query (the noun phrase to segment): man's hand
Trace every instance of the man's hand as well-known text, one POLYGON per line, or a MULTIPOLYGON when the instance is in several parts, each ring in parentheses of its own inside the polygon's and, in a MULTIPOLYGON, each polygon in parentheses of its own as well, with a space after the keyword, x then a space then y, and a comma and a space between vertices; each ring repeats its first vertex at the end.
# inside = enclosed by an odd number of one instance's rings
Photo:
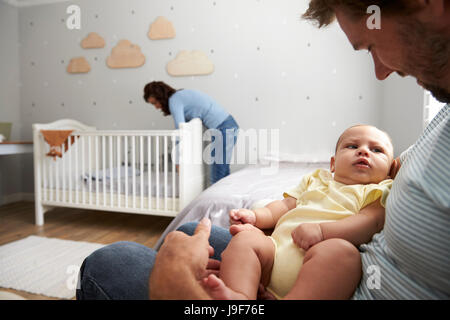
POLYGON ((233 209, 229 211, 230 223, 231 225, 238 224, 248 224, 255 225, 256 223, 256 215, 254 211, 247 209, 242 209, 244 208, 240 209, 233 209))
POLYGON ((205 299, 210 298, 198 282, 202 279, 218 266, 216 261, 209 258, 214 252, 208 241, 211 229, 211 223, 209 219, 205 218, 198 225, 193 236, 189 236, 181 231, 174 231, 168 234, 156 257, 154 267, 149 279, 150 299, 205 299))
POLYGON ((320 224, 316 223, 302 223, 296 229, 295 228, 291 234, 293 240, 296 245, 306 251, 307 250, 314 245, 324 240, 320 224))

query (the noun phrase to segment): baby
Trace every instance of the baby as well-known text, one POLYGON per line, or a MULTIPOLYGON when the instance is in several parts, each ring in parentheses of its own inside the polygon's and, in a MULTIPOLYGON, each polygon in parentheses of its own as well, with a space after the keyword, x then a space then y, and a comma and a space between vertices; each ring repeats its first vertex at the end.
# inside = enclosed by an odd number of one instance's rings
MULTIPOLYGON (((278 299, 282 299, 299 285, 297 280, 303 261, 305 251, 316 244, 327 239, 338 238, 345 239, 356 246, 369 242, 374 234, 382 230, 384 223, 384 206, 392 184, 389 174, 394 162, 393 155, 393 147, 390 137, 384 132, 372 126, 358 125, 349 128, 341 135, 336 145, 335 156, 331 158, 330 170, 319 169, 311 174, 304 176, 297 188, 283 194, 284 199, 273 201, 264 207, 253 210, 237 209, 230 211, 231 229, 236 224, 245 224, 232 239, 223 253, 219 278, 212 274, 204 280, 204 286, 212 297, 218 299, 256 299, 258 287, 260 283, 278 299), (260 229, 275 228, 272 235, 268 238, 260 229)), ((331 268, 328 264, 322 268, 331 268)))

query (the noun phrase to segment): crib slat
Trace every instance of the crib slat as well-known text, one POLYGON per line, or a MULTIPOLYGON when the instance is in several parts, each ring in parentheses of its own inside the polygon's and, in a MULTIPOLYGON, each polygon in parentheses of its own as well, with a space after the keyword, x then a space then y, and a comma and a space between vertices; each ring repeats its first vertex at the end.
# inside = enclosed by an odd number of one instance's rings
POLYGON ((109 161, 110 171, 110 206, 113 207, 113 190, 114 186, 113 173, 113 136, 110 136, 109 139, 109 148, 110 148, 109 153, 109 157, 110 163, 109 161))
POLYGON ((167 179, 168 163, 167 159, 168 139, 167 135, 165 135, 164 138, 164 210, 167 210, 167 199, 168 201, 167 193, 168 183, 167 179))
POLYGON ((95 178, 96 184, 96 188, 95 192, 96 196, 96 205, 99 205, 99 151, 98 140, 98 136, 95 136, 95 167, 96 173, 95 178))
POLYGON ((175 205, 176 185, 175 180, 176 176, 175 157, 173 153, 175 149, 174 147, 175 145, 175 137, 172 133, 171 139, 172 153, 171 151, 172 169, 172 210, 174 211, 176 210, 175 205))
POLYGON ((140 148, 140 175, 141 179, 140 184, 140 208, 143 209, 144 209, 144 159, 143 140, 143 136, 140 136, 140 144, 139 142, 140 148))
POLYGON ((105 156, 106 158, 105 151, 105 136, 102 136, 102 170, 103 188, 103 206, 106 206, 106 163, 105 163, 106 161, 105 156))
POLYGON ((73 203, 72 190, 72 154, 71 150, 72 146, 71 145, 72 137, 73 136, 69 135, 68 139, 68 146, 67 153, 70 153, 69 160, 68 158, 69 164, 69 170, 67 171, 69 175, 69 186, 68 190, 69 194, 69 202, 72 203, 73 203))
MULTIPOLYGON (((83 181, 84 181, 86 177, 85 164, 85 137, 83 136, 81 136, 81 154, 82 168, 81 172, 83 181)), ((86 196, 85 189, 85 185, 83 182, 82 186, 81 191, 82 189, 82 203, 85 204, 86 204, 86 196)))
POLYGON ((47 190, 48 186, 47 175, 47 171, 46 169, 48 161, 48 157, 44 155, 48 152, 45 152, 45 147, 44 140, 41 133, 41 135, 39 137, 41 142, 40 143, 41 146, 44 146, 43 158, 41 162, 42 166, 42 172, 43 184, 42 182, 43 188, 43 199, 41 200, 48 200, 47 197, 47 190))
POLYGON ((136 165, 136 149, 135 145, 136 141, 135 140, 135 136, 132 136, 132 182, 133 202, 133 208, 136 208, 136 165))
POLYGON ((92 140, 90 134, 88 137, 88 162, 89 180, 89 204, 92 204, 92 160, 91 162, 92 156, 91 152, 92 148, 92 140))
POLYGON ((120 186, 120 166, 121 168, 120 161, 121 161, 120 154, 120 136, 118 136, 117 139, 117 191, 118 207, 121 207, 121 202, 120 191, 121 193, 120 186))
POLYGON ((79 137, 75 136, 74 138, 75 152, 75 192, 75 201, 77 205, 79 202, 79 180, 78 161, 78 157, 79 141, 79 137))
POLYGON ((128 138, 126 135, 124 138, 124 143, 125 161, 124 171, 125 179, 125 207, 128 208, 128 138))
POLYGON ((156 165, 155 169, 156 181, 156 210, 159 210, 159 150, 159 136, 156 136, 155 139, 155 147, 156 165))
POLYGON ((49 180, 50 187, 49 194, 50 201, 54 201, 55 197, 54 192, 54 181, 53 177, 54 173, 54 163, 52 158, 48 158, 50 159, 47 159, 48 166, 49 180))
POLYGON ((60 183, 59 178, 59 162, 57 158, 56 157, 55 164, 55 199, 56 197, 55 201, 59 202, 60 201, 59 192, 60 186, 59 188, 60 183))
POLYGON ((148 207, 150 211, 152 208, 152 185, 151 180, 152 170, 151 151, 151 136, 149 136, 147 137, 148 145, 148 158, 147 162, 148 178, 148 207))
POLYGON ((62 173, 61 171, 62 177, 62 202, 65 202, 66 200, 65 193, 66 195, 65 189, 66 191, 66 185, 65 172, 66 174, 65 165, 65 161, 66 157, 64 157, 65 153, 65 149, 64 142, 61 146, 61 157, 60 161, 62 165, 62 173))

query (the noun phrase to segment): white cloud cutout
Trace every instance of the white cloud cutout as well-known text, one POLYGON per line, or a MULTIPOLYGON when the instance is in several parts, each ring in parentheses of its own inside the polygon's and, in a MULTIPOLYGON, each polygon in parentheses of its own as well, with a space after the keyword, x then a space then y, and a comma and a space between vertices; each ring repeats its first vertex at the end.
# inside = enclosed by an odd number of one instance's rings
POLYGON ((195 50, 191 51, 187 51, 183 50, 178 53, 175 59, 169 62, 167 66, 167 71, 170 75, 175 76, 185 76, 202 75, 206 75, 211 74, 214 70, 214 64, 210 60, 206 54, 201 51, 195 50))

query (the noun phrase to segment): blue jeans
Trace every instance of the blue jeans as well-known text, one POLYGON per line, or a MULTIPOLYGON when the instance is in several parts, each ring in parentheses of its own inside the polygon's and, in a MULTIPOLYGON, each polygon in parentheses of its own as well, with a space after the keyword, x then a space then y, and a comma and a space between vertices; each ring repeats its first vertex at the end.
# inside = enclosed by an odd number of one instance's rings
MULTIPOLYGON (((211 170, 211 185, 223 178, 230 174, 230 166, 232 151, 235 145, 237 140, 237 136, 239 127, 234 118, 230 115, 215 129, 219 130, 222 136, 222 155, 220 163, 213 162, 211 170)), ((216 157, 215 156, 215 149, 213 149, 211 153, 212 158, 216 157)), ((214 136, 212 138, 212 144, 215 140, 214 136)))
MULTIPOLYGON (((149 289, 148 284, 149 276, 153 267, 157 252, 154 250, 138 243, 121 241, 114 243, 97 250, 87 257, 81 266, 76 293, 77 300, 149 300, 149 289)), ((220 260, 220 255, 231 239, 231 235, 226 229, 216 226, 212 226, 211 234, 209 240, 210 244, 214 249, 214 259, 220 260)), ((187 234, 192 235, 197 225, 197 222, 191 222, 181 226, 178 230, 185 232, 187 234)))

